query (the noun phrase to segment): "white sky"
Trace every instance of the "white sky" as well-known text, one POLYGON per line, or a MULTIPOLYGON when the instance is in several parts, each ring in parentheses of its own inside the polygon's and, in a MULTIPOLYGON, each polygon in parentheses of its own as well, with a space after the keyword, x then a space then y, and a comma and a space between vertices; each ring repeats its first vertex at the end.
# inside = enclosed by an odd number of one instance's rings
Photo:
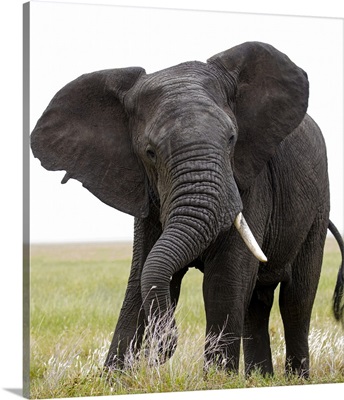
MULTIPOLYGON (((53 3, 31 2, 31 80, 30 84, 31 114, 31 130, 55 93, 67 83, 84 73, 102 69, 133 66, 142 66, 148 73, 182 62, 192 60, 206 61, 212 55, 248 40, 256 40, 269 43, 286 54, 308 73, 310 84, 310 98, 308 112, 323 130, 328 150, 331 193, 331 218, 343 232, 343 22, 338 19, 264 15, 221 12, 152 9, 125 7, 53 3)), ((39 161, 31 156, 30 189, 30 228, 31 242, 121 240, 132 239, 133 218, 109 207, 101 202, 73 179, 65 185, 59 184, 65 172, 51 172, 42 168, 39 161)))

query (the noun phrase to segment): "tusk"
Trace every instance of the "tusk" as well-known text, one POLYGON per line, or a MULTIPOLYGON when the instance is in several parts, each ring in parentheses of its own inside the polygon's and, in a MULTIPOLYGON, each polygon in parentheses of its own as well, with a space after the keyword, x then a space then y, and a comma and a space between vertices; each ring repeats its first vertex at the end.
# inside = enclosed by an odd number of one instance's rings
POLYGON ((257 259, 262 262, 267 262, 267 258, 259 246, 250 229, 244 217, 241 212, 237 215, 237 216, 234 222, 234 224, 248 248, 257 259))

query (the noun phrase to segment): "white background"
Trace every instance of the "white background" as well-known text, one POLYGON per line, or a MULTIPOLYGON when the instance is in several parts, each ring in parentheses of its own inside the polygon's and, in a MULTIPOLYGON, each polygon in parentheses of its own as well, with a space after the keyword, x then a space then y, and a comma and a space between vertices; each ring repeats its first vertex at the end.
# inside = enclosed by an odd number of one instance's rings
MULTIPOLYGON (((84 73, 102 69, 133 66, 143 66, 148 73, 190 60, 206 61, 212 55, 249 40, 268 42, 285 53, 308 73, 310 84, 310 96, 308 112, 320 126, 327 142, 332 203, 331 218, 343 232, 343 83, 342 71, 343 49, 342 21, 322 18, 293 17, 249 14, 116 7, 87 5, 31 2, 31 83, 31 130, 55 93, 67 83, 84 73)), ((47 242, 115 240, 132 239, 133 218, 106 206, 82 187, 78 181, 70 180, 65 186, 60 184, 64 171, 52 172, 42 169, 39 161, 31 156, 30 183, 30 242, 47 242)))
MULTIPOLYGON (((316 120, 324 132, 328 147, 331 178, 332 208, 331 217, 342 230, 343 180, 343 84, 342 80, 343 40, 342 22, 335 19, 293 18, 291 23, 285 23, 286 18, 236 15, 234 19, 228 14, 187 13, 193 17, 182 22, 170 20, 156 27, 154 20, 145 21, 145 30, 132 35, 142 21, 131 18, 116 21, 128 34, 125 39, 133 45, 149 35, 149 55, 144 47, 128 52, 128 47, 116 36, 109 42, 106 36, 98 40, 95 35, 102 29, 110 33, 115 27, 110 17, 105 24, 100 11, 94 11, 87 21, 74 14, 71 20, 71 11, 62 15, 55 12, 40 33, 31 38, 45 44, 43 57, 32 46, 32 57, 40 57, 42 65, 32 64, 32 98, 31 121, 33 125, 55 92, 68 81, 85 72, 99 69, 141 64, 149 72, 180 62, 195 59, 203 61, 210 56, 245 40, 263 40, 271 43, 287 54, 308 73, 311 84, 311 94, 309 112, 316 120), (208 26, 209 19, 215 20, 215 16, 222 20, 227 18, 232 20, 226 36, 220 33, 222 25, 218 22, 208 26), (154 49, 162 38, 170 35, 168 52, 162 43, 158 53, 154 49), (188 30, 183 36, 175 35, 177 30, 188 30), (41 68, 42 73, 40 81, 35 74, 41 68), (200 19, 207 16, 205 24, 200 26, 200 19), (197 39, 199 34, 203 37, 201 45, 197 39), (116 49, 111 54, 111 48, 121 49, 120 55, 116 49), (67 20, 73 23, 73 29, 68 25, 67 20), (199 25, 191 29, 195 20, 199 25), (91 34, 91 39, 85 35, 91 34)), ((0 389, 21 388, 21 309, 22 175, 22 16, 21 1, 1 1, 1 76, 2 80, 1 105, 2 118, 1 177, 1 241, 2 249, 1 288, 1 351, 0 389)), ((130 237, 131 231, 116 234, 116 225, 121 217, 77 184, 60 185, 60 175, 36 167, 34 159, 32 163, 31 189, 32 193, 32 238, 37 241, 50 240, 98 240, 130 237), (84 224, 85 211, 78 213, 84 206, 96 216, 96 222, 84 224), (64 232, 68 231, 68 235, 54 237, 51 233, 54 229, 58 232, 58 220, 64 220, 64 232), (40 214, 45 215, 46 225, 39 221, 40 214), (76 206, 70 206, 75 196, 78 202, 76 206), (82 236, 76 229, 79 225, 82 229, 82 236), (58 214, 58 219, 52 219, 54 213, 58 214), (44 181, 45 191, 40 189, 44 181), (74 210, 69 213, 69 206, 74 210)), ((287 15, 343 17, 342 1, 289 1, 284 4, 271 1, 194 1, 190 0, 158 1, 104 1, 95 3, 159 6, 178 8, 249 12, 287 15)), ((262 398, 279 396, 283 398, 297 395, 306 396, 316 393, 320 396, 342 394, 344 390, 344 385, 317 385, 316 387, 260 389, 241 390, 215 393, 221 398, 262 398)), ((1 398, 15 398, 13 392, 2 389, 1 398)), ((53 5, 35 4, 48 10, 53 5)), ((179 394, 178 398, 190 398, 188 394, 179 394)), ((201 398, 207 393, 199 392, 196 398, 201 398)), ((155 398, 169 398, 166 394, 155 398)), ((133 10, 137 14, 143 11, 133 10)))

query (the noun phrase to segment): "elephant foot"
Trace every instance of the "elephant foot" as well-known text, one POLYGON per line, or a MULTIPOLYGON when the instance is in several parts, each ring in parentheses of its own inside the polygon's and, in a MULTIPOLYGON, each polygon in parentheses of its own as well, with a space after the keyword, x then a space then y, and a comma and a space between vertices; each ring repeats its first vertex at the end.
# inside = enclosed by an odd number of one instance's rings
POLYGON ((263 363, 250 366, 245 366, 245 375, 246 379, 250 378, 252 375, 257 374, 264 377, 265 378, 271 378, 274 376, 274 372, 271 364, 267 365, 266 365, 263 361, 263 363))
POLYGON ((309 379, 310 374, 309 365, 309 361, 306 357, 298 361, 295 357, 293 358, 289 358, 286 360, 285 369, 286 377, 289 378, 287 377, 293 378, 291 377, 297 376, 302 379, 309 379))
POLYGON ((212 369, 225 371, 229 373, 237 374, 239 371, 240 345, 240 337, 233 337, 232 335, 226 334, 221 333, 220 335, 208 335, 206 339, 205 348, 205 357, 204 370, 206 373, 212 369))

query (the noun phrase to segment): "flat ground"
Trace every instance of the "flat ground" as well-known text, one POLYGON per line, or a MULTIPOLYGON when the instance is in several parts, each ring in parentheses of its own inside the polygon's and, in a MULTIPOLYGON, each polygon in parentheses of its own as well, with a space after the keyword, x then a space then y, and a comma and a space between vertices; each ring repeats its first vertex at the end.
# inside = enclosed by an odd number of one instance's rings
POLYGON ((311 369, 311 378, 308 382, 297 378, 287 379, 284 375, 284 346, 283 329, 277 303, 273 307, 270 323, 271 344, 276 376, 267 378, 257 374, 246 380, 241 370, 240 376, 232 376, 215 369, 210 371, 206 380, 203 373, 203 356, 205 321, 202 293, 202 274, 192 268, 183 280, 181 295, 176 315, 179 333, 179 343, 175 355, 164 365, 149 363, 144 355, 132 361, 130 368, 124 372, 113 373, 110 380, 99 375, 103 364, 123 300, 129 274, 132 247, 132 243, 91 243, 32 245, 31 250, 30 349, 31 353, 30 373, 32 398, 43 398, 157 392, 181 391, 243 387, 274 386, 315 383, 344 382, 344 332, 334 320, 331 309, 331 301, 340 262, 340 252, 335 242, 331 237, 326 244, 322 275, 312 317, 310 337, 311 369))

